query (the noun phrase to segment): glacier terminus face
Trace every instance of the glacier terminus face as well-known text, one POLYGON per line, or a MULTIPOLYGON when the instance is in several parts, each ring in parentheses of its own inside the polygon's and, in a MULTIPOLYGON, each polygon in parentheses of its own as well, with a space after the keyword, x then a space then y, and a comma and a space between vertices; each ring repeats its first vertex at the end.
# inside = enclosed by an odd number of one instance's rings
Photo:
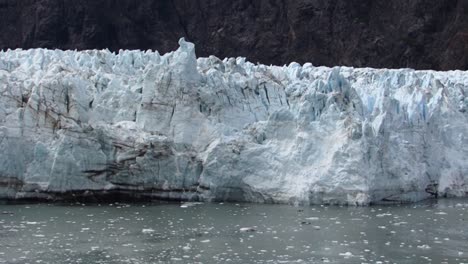
POLYGON ((0 52, 0 199, 60 199, 69 195, 99 195, 123 193, 145 198, 202 201, 237 201, 303 204, 335 204, 364 205, 383 202, 410 202, 432 197, 460 197, 468 195, 468 72, 458 71, 447 72, 339 67, 316 67, 309 63, 280 66, 255 65, 242 58, 196 58, 194 45, 181 39, 179 50, 163 55, 150 51, 121 51, 117 54, 105 50, 69 51, 36 49, 26 50, 11 50, 0 52))

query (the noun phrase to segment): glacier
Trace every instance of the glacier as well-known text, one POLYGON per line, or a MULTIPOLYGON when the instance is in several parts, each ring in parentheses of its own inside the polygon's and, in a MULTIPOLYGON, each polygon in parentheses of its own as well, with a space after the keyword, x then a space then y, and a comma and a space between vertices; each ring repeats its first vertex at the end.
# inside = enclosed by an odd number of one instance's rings
POLYGON ((244 58, 196 58, 194 45, 181 39, 178 50, 162 55, 155 51, 121 51, 114 53, 107 50, 70 51, 38 49, 1 51, 0 59, 0 199, 26 199, 59 200, 65 197, 126 194, 141 198, 189 201, 237 201, 271 203, 365 205, 384 202, 413 202, 432 197, 462 197, 468 195, 468 72, 460 71, 447 72, 339 67, 316 67, 309 63, 302 65, 295 63, 285 66, 269 66, 250 63, 244 58))

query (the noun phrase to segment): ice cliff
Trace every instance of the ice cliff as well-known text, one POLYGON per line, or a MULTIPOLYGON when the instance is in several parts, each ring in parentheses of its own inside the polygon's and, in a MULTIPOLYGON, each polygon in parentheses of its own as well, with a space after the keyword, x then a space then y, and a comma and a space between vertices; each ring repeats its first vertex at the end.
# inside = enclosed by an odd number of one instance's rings
POLYGON ((68 194, 85 195, 128 193, 144 197, 181 200, 221 200, 262 202, 360 204, 388 201, 415 201, 434 196, 467 196, 468 189, 468 73, 460 71, 445 72, 338 67, 331 68, 295 63, 283 67, 256 65, 239 58, 220 59, 213 57, 196 59, 194 45, 181 39, 179 50, 163 55, 150 51, 121 51, 117 54, 108 51, 12 50, 0 52, 0 199, 58 199, 68 194))

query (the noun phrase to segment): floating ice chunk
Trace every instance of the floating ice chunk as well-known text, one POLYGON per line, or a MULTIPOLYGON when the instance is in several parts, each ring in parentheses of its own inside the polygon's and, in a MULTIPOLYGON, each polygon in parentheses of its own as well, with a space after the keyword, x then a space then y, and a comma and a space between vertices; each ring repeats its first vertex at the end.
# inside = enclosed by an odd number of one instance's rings
POLYGON ((181 248, 185 251, 190 251, 191 249, 191 248, 190 244, 187 244, 183 247, 181 248))
POLYGON ((447 213, 445 212, 437 212, 433 214, 440 215, 447 215, 447 213))
POLYGON ((342 256, 346 258, 352 257, 354 255, 350 252, 347 252, 343 253, 339 253, 340 256, 342 256))
POLYGON ((186 202, 180 205, 181 208, 185 208, 192 207, 197 205, 204 204, 200 202, 186 202))
POLYGON ((238 230, 241 232, 254 232, 256 231, 256 227, 243 227, 238 230))
POLYGON ((431 247, 429 245, 425 244, 423 245, 418 245, 417 248, 422 249, 431 249, 431 247))
POLYGON ((153 229, 150 228, 146 229, 142 229, 142 233, 145 234, 155 233, 154 232, 156 231, 153 229))

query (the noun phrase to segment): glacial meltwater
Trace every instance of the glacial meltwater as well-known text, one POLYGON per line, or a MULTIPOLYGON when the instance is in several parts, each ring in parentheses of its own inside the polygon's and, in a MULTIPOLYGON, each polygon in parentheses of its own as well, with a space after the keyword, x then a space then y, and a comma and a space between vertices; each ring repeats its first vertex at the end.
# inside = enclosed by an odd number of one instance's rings
POLYGON ((158 263, 462 263, 468 263, 468 200, 443 200, 404 205, 360 207, 312 206, 299 207, 284 205, 240 204, 219 203, 153 204, 60 205, 44 204, 0 205, 0 263, 158 263))

